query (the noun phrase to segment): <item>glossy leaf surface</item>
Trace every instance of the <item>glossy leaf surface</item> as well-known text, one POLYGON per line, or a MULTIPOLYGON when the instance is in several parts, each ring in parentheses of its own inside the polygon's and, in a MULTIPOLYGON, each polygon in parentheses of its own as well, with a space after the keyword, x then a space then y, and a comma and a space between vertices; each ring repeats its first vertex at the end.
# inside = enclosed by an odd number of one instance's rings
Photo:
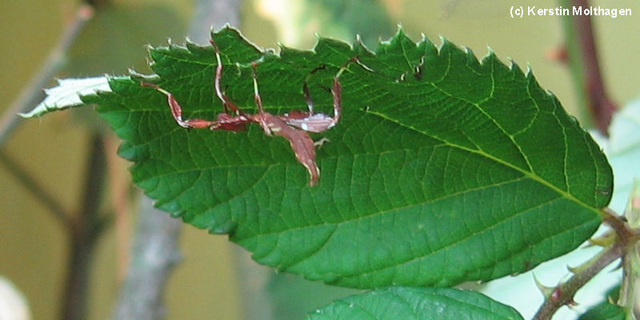
MULTIPOLYGON (((268 113, 281 114, 294 110, 307 110, 302 85, 307 78, 317 110, 332 113, 331 83, 339 68, 353 56, 359 56, 364 67, 354 63, 341 75, 343 117, 335 128, 311 137, 330 139, 317 150, 317 161, 321 171, 319 186, 310 189, 307 172, 296 160, 286 139, 266 136, 259 126, 251 124, 246 132, 184 130, 172 118, 164 95, 150 88, 141 88, 138 78, 120 77, 109 80, 113 92, 84 97, 86 102, 100 104, 99 111, 124 141, 120 154, 133 162, 133 180, 157 201, 157 206, 193 225, 217 233, 228 233, 231 239, 254 253, 254 258, 261 263, 316 279, 348 287, 369 288, 397 284, 417 286, 448 286, 471 280, 487 280, 527 270, 542 262, 574 249, 591 235, 601 221, 599 210, 609 202, 612 185, 611 169, 597 145, 572 117, 568 116, 556 98, 540 88, 533 76, 499 61, 492 52, 481 61, 445 40, 439 47, 426 39, 416 43, 400 32, 372 53, 362 46, 321 38, 312 52, 283 48, 279 55, 258 50, 232 29, 224 29, 215 35, 225 67, 223 89, 244 112, 255 113, 250 62, 260 60, 257 70, 259 89, 268 113)), ((148 80, 173 93, 184 109, 186 117, 215 118, 223 109, 212 88, 216 61, 213 48, 190 45, 152 48, 153 69, 158 75, 148 80)))

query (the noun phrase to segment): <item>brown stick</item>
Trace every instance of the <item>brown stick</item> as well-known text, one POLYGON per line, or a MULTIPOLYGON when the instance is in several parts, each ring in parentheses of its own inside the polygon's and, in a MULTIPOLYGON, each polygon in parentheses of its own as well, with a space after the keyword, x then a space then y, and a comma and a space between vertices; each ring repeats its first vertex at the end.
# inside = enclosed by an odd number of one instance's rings
POLYGON ((104 185, 106 164, 105 157, 105 149, 101 135, 96 132, 90 140, 91 146, 85 176, 85 183, 80 211, 72 221, 69 241, 68 272, 65 283, 65 292, 62 307, 61 319, 79 320, 87 318, 87 303, 89 295, 89 288, 90 280, 89 274, 96 243, 109 221, 99 215, 100 201, 104 185))
MULTIPOLYGON (((585 77, 583 85, 583 89, 586 94, 588 106, 595 120, 596 125, 599 131, 604 135, 608 135, 608 127, 611 121, 612 115, 617 108, 616 104, 609 98, 607 93, 601 73, 591 19, 589 15, 583 15, 579 16, 573 16, 573 25, 580 46, 585 77)), ((571 0, 572 6, 587 8, 589 7, 588 0, 571 0)))
POLYGON ((597 274, 614 261, 622 257, 625 251, 625 247, 620 243, 617 243, 611 247, 607 248, 596 257, 585 264, 586 268, 578 268, 582 271, 576 273, 567 281, 558 285, 553 289, 552 293, 549 297, 545 297, 545 302, 537 312, 532 320, 550 320, 561 306, 576 304, 573 298, 576 292, 597 274))

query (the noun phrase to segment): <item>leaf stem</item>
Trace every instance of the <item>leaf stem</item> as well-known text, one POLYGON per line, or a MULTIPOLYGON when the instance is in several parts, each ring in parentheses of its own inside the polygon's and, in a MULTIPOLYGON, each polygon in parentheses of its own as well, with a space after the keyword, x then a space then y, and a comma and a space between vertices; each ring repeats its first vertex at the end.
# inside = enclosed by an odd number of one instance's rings
POLYGON ((616 234, 616 241, 621 243, 623 246, 627 246, 631 243, 638 242, 637 232, 631 229, 626 221, 624 217, 620 216, 611 209, 607 207, 603 210, 604 216, 604 222, 610 226, 614 230, 616 234))
POLYGON ((575 293, 604 268, 614 261, 625 256, 631 244, 635 243, 640 239, 640 235, 635 231, 630 228, 624 219, 609 208, 604 208, 603 211, 604 222, 613 229, 613 243, 596 256, 579 267, 571 269, 575 274, 567 281, 556 286, 548 297, 545 297, 545 302, 538 311, 533 319, 536 320, 551 319, 554 313, 562 306, 576 304, 573 300, 575 293))
POLYGON ((626 246, 620 242, 616 242, 613 246, 606 248, 596 256, 574 270, 579 270, 567 281, 553 288, 551 295, 545 298, 545 301, 533 318, 535 320, 550 320, 557 310, 563 306, 575 304, 573 298, 576 292, 597 274, 614 261, 622 257, 626 251, 626 246))

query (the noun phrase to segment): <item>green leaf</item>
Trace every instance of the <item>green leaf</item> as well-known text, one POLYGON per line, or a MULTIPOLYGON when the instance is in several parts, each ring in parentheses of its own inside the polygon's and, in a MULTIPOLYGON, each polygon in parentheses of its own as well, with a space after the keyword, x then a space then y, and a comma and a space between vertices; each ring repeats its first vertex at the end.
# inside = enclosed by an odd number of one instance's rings
MULTIPOLYGON (((312 52, 281 48, 280 56, 258 50, 229 27, 215 34, 225 68, 221 85, 230 98, 247 113, 255 112, 250 62, 261 59, 257 69, 259 88, 267 113, 281 114, 294 110, 307 110, 302 85, 307 78, 317 110, 331 114, 333 100, 329 89, 340 66, 356 54, 368 69, 353 62, 341 76, 343 119, 332 129, 312 137, 317 140, 324 136, 330 140, 317 150, 317 161, 321 171, 319 186, 310 189, 306 170, 297 161, 286 139, 266 136, 258 125, 250 125, 247 132, 184 130, 172 118, 165 96, 150 88, 141 88, 138 77, 110 79, 111 92, 85 97, 85 103, 99 103, 99 112, 124 141, 119 154, 133 162, 132 179, 157 201, 156 206, 193 225, 217 233, 228 233, 233 241, 249 249, 258 262, 313 279, 350 287, 371 288, 395 284, 417 286, 449 286, 469 280, 488 280, 524 271, 575 248, 592 234, 601 221, 600 210, 609 202, 613 179, 607 160, 588 134, 565 112, 555 97, 539 87, 531 72, 525 75, 517 66, 506 67, 492 52, 479 62, 469 50, 462 50, 445 40, 438 48, 426 38, 416 44, 401 31, 388 42, 382 43, 374 55, 358 43, 351 47, 342 42, 321 38, 312 52)), ((151 49, 155 76, 146 79, 173 93, 184 108, 185 117, 215 118, 223 109, 213 90, 213 76, 216 64, 213 48, 189 44, 151 49)))
POLYGON ((443 320, 450 319, 454 320, 465 319, 523 319, 514 309, 494 301, 487 297, 476 292, 453 289, 416 288, 402 287, 392 287, 390 288, 380 289, 338 300, 308 316, 306 320, 321 320, 338 319, 343 320, 356 319, 360 320, 435 319, 443 320))
POLYGON ((606 297, 603 301, 596 306, 592 307, 578 318, 580 320, 623 320, 627 319, 625 310, 620 306, 615 304, 619 297, 620 286, 616 286, 607 292, 606 297))
POLYGON ((591 309, 579 317, 579 320, 627 320, 624 309, 617 305, 613 304, 609 302, 604 302, 591 309))
MULTIPOLYGON (((271 316, 272 319, 299 319, 303 318, 308 314, 310 310, 314 310, 333 301, 353 294, 362 293, 361 290, 326 285, 322 283, 308 281, 296 275, 287 273, 274 273, 269 278, 266 295, 272 311, 271 316)), ((252 308, 248 306, 243 309, 252 308)), ((258 311, 263 313, 263 310, 258 311)))

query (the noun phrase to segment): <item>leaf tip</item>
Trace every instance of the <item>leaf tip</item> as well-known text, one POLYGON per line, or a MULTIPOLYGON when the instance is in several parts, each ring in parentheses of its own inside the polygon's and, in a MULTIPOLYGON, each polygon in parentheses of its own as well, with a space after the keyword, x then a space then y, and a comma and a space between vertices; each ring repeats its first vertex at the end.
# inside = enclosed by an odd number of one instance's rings
POLYGON ((219 38, 232 38, 236 39, 239 38, 243 40, 247 41, 238 29, 235 28, 228 23, 225 24, 225 25, 216 31, 212 26, 211 31, 211 39, 214 40, 218 41, 219 38))
POLYGON ((81 98, 82 96, 95 94, 98 92, 111 92, 108 76, 89 78, 79 79, 64 79, 58 80, 58 86, 45 90, 46 95, 45 99, 32 110, 18 115, 24 118, 32 118, 40 116, 50 112, 75 107, 81 106, 85 104, 81 98))

